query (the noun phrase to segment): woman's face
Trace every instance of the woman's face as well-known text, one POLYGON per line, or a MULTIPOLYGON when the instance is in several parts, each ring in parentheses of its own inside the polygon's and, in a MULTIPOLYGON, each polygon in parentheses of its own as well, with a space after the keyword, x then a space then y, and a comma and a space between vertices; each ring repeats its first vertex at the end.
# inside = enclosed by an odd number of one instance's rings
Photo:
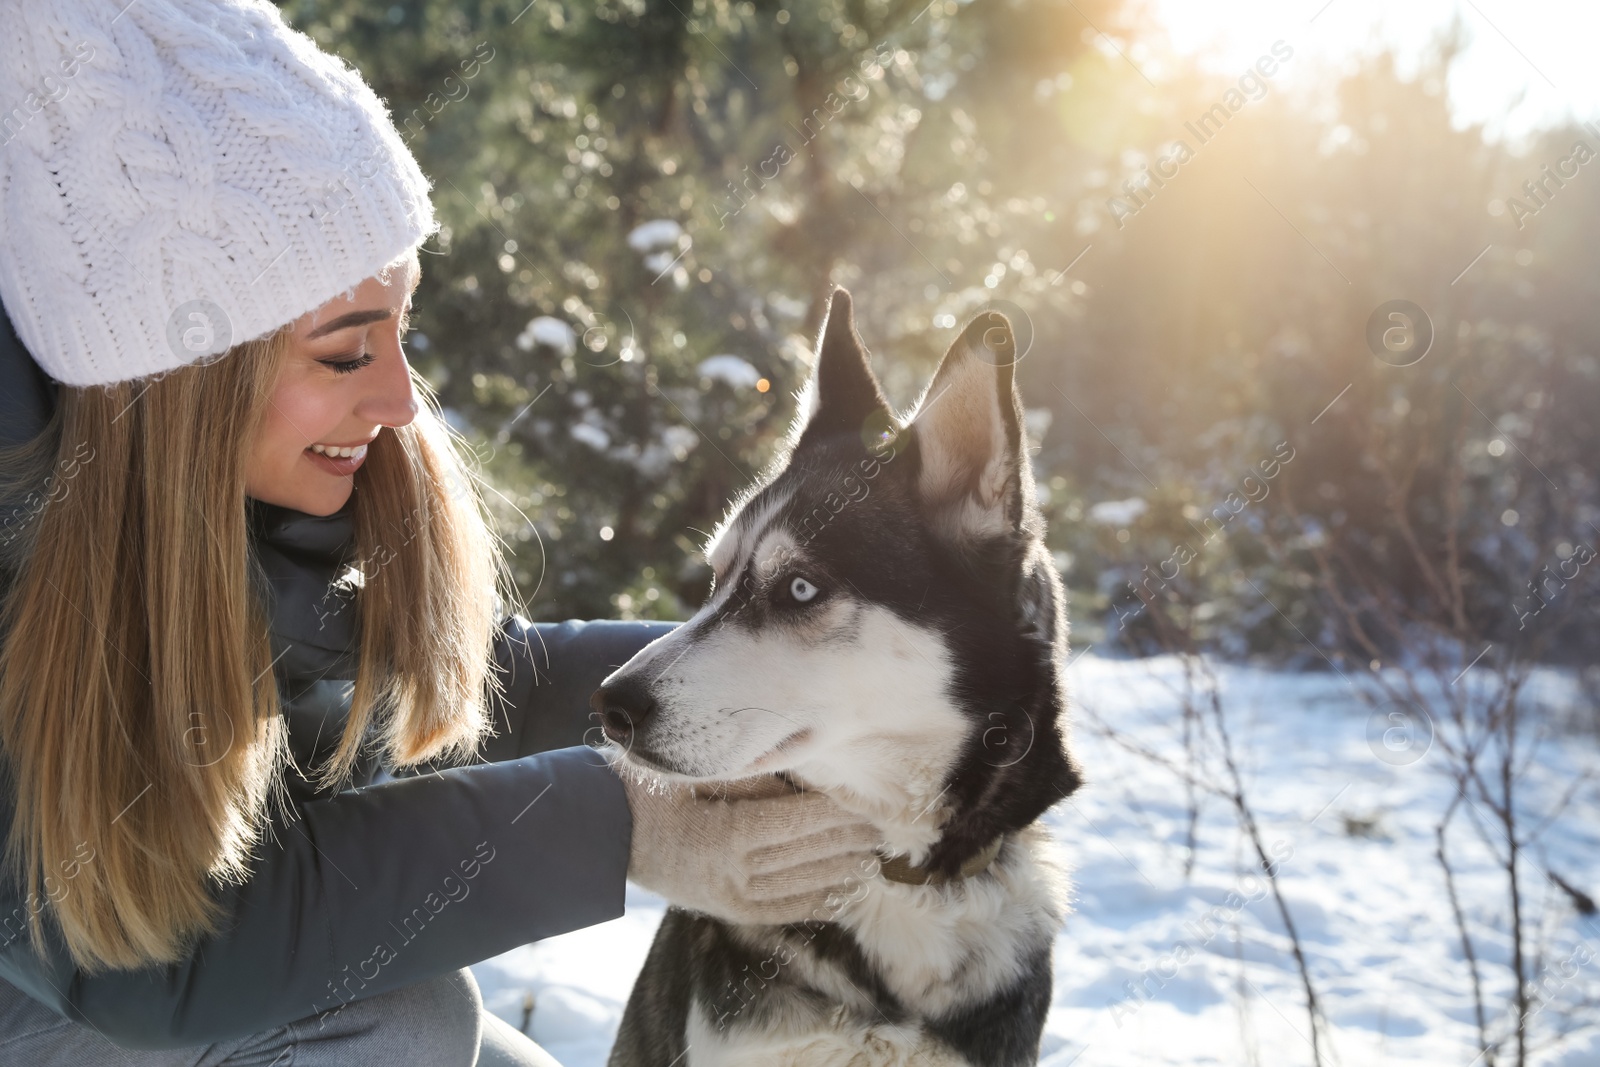
POLYGON ((385 427, 402 427, 414 418, 417 407, 401 342, 420 268, 414 252, 393 264, 386 273, 363 281, 347 296, 336 298, 297 320, 265 420, 252 445, 246 475, 246 494, 258 500, 319 516, 336 513, 351 496, 354 473, 365 457, 367 444, 385 427))

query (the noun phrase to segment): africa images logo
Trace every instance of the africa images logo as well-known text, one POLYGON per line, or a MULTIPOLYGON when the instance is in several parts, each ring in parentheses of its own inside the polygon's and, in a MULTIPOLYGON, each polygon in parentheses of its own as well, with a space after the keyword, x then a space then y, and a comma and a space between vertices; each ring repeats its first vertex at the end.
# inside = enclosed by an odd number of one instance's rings
POLYGON ((1434 335, 1433 326, 1429 317, 1419 305, 1409 300, 1395 299, 1378 306, 1371 314, 1366 324, 1365 338, 1370 351, 1381 361, 1395 367, 1407 367, 1420 362, 1430 350, 1434 335))
POLYGON ((230 318, 219 305, 207 299, 192 299, 181 304, 169 315, 166 325, 167 341, 172 352, 187 363, 226 352, 231 345, 233 332, 230 318))

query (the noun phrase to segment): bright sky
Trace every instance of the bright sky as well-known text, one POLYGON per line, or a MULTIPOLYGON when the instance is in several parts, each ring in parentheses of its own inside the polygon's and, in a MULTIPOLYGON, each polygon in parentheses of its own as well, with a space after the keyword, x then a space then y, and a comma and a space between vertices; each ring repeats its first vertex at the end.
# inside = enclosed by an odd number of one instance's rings
MULTIPOLYGON (((1295 60, 1283 69, 1290 81, 1303 86, 1321 70, 1336 69, 1360 54, 1386 45, 1398 48, 1404 70, 1414 70, 1417 55, 1459 16, 1469 42, 1447 86, 1459 123, 1485 122, 1491 135, 1521 136, 1531 129, 1571 118, 1585 120, 1600 117, 1600 65, 1594 52, 1600 44, 1600 1, 1583 0, 1137 0, 1149 12, 1143 22, 1162 26, 1173 52, 1199 57, 1205 66, 1223 73, 1244 69, 1280 37, 1295 49, 1295 60)), ((1159 67, 1159 54, 1134 57, 1159 67)))

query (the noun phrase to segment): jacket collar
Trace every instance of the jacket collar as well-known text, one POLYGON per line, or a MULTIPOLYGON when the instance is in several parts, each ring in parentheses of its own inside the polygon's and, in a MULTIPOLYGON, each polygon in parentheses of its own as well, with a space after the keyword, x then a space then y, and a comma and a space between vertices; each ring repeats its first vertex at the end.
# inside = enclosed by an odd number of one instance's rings
POLYGON ((57 385, 38 365, 17 336, 8 317, 0 310, 0 445, 9 446, 23 443, 35 437, 45 426, 53 412, 57 385))
POLYGON ((247 497, 250 532, 258 544, 268 544, 280 549, 333 564, 345 563, 348 559, 354 542, 354 493, 339 510, 327 516, 317 516, 247 497))
POLYGON ((316 516, 247 497, 251 542, 270 592, 275 657, 282 659, 282 673, 289 677, 354 677, 358 613, 353 589, 341 580, 355 552, 352 496, 335 514, 316 516))

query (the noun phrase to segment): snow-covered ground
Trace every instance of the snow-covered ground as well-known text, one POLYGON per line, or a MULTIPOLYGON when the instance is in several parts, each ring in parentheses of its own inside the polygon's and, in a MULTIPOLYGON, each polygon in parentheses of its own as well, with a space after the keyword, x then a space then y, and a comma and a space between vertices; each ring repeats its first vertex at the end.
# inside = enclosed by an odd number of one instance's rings
MULTIPOLYGON (((1293 1065, 1311 1062, 1303 992, 1282 923, 1232 812, 1216 798, 1202 803, 1192 872, 1185 878, 1188 815, 1184 790, 1173 774, 1080 725, 1074 741, 1091 783, 1045 816, 1075 863, 1076 908, 1055 946, 1055 1003, 1046 1025, 1041 1062, 1049 1067, 1118 1067, 1147 1064, 1293 1065)), ((1217 667, 1232 734, 1264 843, 1272 854, 1327 1017, 1332 1064, 1477 1065, 1470 979, 1435 851, 1434 824, 1453 794, 1437 747, 1410 764, 1378 759, 1367 737, 1372 712, 1337 675, 1278 673, 1242 667, 1217 667)), ((1525 871, 1524 921, 1531 945, 1549 972, 1531 1030, 1542 1046, 1531 1062, 1543 1067, 1600 1066, 1600 920, 1581 917, 1542 873, 1544 863, 1592 895, 1600 895, 1600 750, 1591 738, 1554 734, 1538 745, 1520 801, 1532 824, 1571 791, 1565 814, 1541 833, 1525 871)), ((625 918, 509 952, 474 968, 491 1011, 520 1026, 527 992, 536 999, 530 1032, 568 1067, 600 1067, 664 907, 661 899, 630 887, 625 918)), ((1179 759, 1178 664, 1170 660, 1131 662, 1086 655, 1072 666, 1075 702, 1147 747, 1179 759)), ((1506 880, 1466 811, 1450 840, 1458 888, 1481 962, 1492 1037, 1512 1033, 1506 880)), ((1548 701, 1567 700, 1560 675, 1538 679, 1548 701)))

